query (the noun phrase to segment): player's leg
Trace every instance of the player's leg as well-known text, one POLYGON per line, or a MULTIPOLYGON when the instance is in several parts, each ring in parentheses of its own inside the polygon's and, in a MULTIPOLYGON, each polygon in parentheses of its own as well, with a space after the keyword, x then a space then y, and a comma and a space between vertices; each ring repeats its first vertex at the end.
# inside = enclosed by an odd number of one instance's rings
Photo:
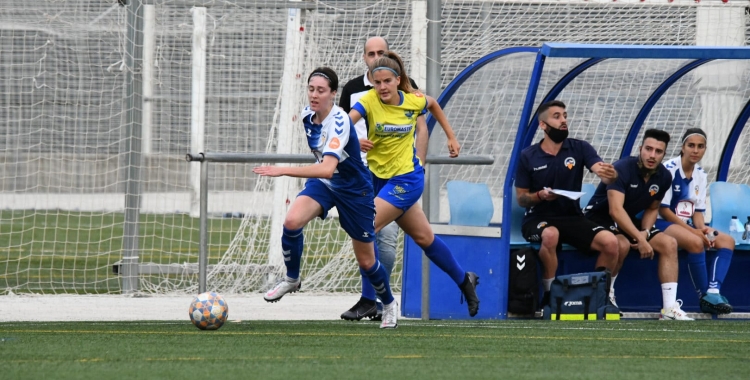
POLYGON ((708 275, 709 284, 708 295, 714 294, 714 288, 719 299, 717 305, 724 305, 715 311, 719 314, 731 313, 733 308, 729 302, 724 296, 720 294, 720 290, 730 266, 735 246, 735 240, 730 236, 723 233, 719 233, 714 242, 714 246, 717 250, 715 259, 709 262, 708 275))
POLYGON ((378 297, 384 302, 384 310, 382 319, 381 328, 397 328, 397 317, 396 302, 391 292, 389 281, 386 271, 379 261, 375 259, 374 246, 373 242, 363 242, 352 238, 352 243, 355 255, 361 270, 375 289, 378 297))
MULTIPOLYGON (((442 270, 458 285, 467 301, 470 316, 474 316, 478 312, 479 300, 476 294, 476 288, 479 278, 474 272, 466 272, 458 263, 447 245, 439 237, 435 236, 424 213, 419 205, 415 203, 397 221, 398 225, 414 240, 414 242, 424 250, 426 256, 442 270)), ((378 207, 378 202, 379 198, 376 198, 376 207, 378 207)), ((380 207, 377 212, 380 213, 380 207)))
POLYGON ((335 204, 339 212, 339 220, 342 227, 352 239, 353 249, 362 275, 368 278, 378 296, 384 302, 384 314, 381 328, 395 328, 397 324, 397 316, 395 310, 395 301, 391 292, 388 275, 385 269, 377 259, 376 254, 374 222, 375 209, 373 199, 368 197, 338 197, 335 204))
POLYGON ((678 271, 677 250, 678 248, 676 240, 672 237, 664 233, 660 233, 654 228, 649 242, 657 255, 658 253, 658 273, 662 291, 663 306, 660 317, 661 320, 693 320, 681 309, 682 301, 676 299, 677 289, 678 271))
MULTIPOLYGON (((391 222, 377 233, 377 249, 376 251, 377 257, 381 264, 385 269, 389 279, 395 263, 399 227, 395 222, 391 222)), ((381 320, 383 304, 379 298, 376 299, 377 313, 375 317, 371 318, 372 320, 377 321, 381 320)), ((365 283, 367 280, 367 286, 372 289, 372 286, 367 279, 363 275, 363 297, 365 293, 365 283)))
POLYGON ((527 241, 531 242, 540 243, 540 248, 538 252, 538 257, 542 265, 542 279, 544 290, 541 306, 543 307, 549 304, 549 292, 558 267, 557 249, 559 242, 559 230, 555 227, 550 225, 548 221, 543 218, 533 218, 526 221, 522 226, 522 234, 527 241))
POLYGON ((282 251, 284 258, 284 263, 287 269, 285 278, 277 284, 264 295, 264 299, 269 302, 275 302, 279 300, 286 294, 298 291, 301 287, 300 272, 300 265, 304 242, 303 227, 314 218, 324 214, 324 209, 320 202, 326 203, 326 197, 320 194, 323 189, 318 189, 308 181, 307 188, 294 200, 288 212, 283 225, 282 242, 282 251), (309 189, 308 194, 303 193, 309 189))

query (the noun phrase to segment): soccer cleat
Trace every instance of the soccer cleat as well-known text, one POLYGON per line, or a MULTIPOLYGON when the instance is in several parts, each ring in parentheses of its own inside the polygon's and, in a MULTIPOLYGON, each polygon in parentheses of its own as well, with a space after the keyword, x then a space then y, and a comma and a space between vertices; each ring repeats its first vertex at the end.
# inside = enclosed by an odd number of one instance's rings
POLYGON ((398 324, 397 322, 398 318, 398 305, 395 300, 387 305, 383 305, 382 321, 380 327, 381 329, 390 328, 397 328, 398 324))
POLYGON ((299 291, 301 287, 301 279, 292 279, 287 277, 275 285, 272 289, 267 292, 264 296, 265 301, 270 302, 276 302, 282 298, 285 294, 292 293, 299 291))
MULTIPOLYGON (((609 303, 613 306, 617 308, 619 311, 619 307, 616 302, 616 298, 613 293, 614 292, 611 292, 608 297, 609 303)), ((622 311, 620 309, 619 313, 620 317, 623 317, 624 315, 622 311)))
POLYGON ((682 300, 677 299, 673 306, 666 310, 665 309, 661 309, 660 320, 695 320, 692 318, 688 317, 686 313, 681 309, 682 304, 682 300))
POLYGON ((466 299, 470 316, 473 317, 478 313, 479 305, 479 299, 476 293, 476 288, 479 284, 479 277, 475 273, 471 272, 466 272, 465 277, 463 282, 460 286, 462 293, 461 303, 463 303, 464 296, 466 299))
POLYGON ((359 301, 351 308, 347 311, 340 315, 341 319, 353 321, 354 320, 358 321, 366 317, 371 318, 376 317, 377 313, 377 309, 375 301, 371 300, 361 297, 359 301))
POLYGON ((728 314, 733 311, 733 307, 729 304, 727 299, 718 293, 708 293, 700 298, 700 308, 702 312, 712 314, 728 314))

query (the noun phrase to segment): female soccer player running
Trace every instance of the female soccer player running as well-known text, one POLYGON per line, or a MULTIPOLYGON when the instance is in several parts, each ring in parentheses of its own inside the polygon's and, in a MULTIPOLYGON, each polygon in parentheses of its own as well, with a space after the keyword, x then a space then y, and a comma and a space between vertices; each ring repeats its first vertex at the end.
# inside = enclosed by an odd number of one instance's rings
POLYGON ((372 175, 374 189, 377 196, 375 200, 375 228, 376 232, 394 220, 424 251, 427 257, 454 280, 466 299, 470 316, 474 316, 478 313, 479 301, 475 289, 478 284, 478 276, 472 272, 467 272, 462 269, 445 243, 433 233, 429 223, 417 201, 421 197, 424 186, 424 171, 416 154, 415 141, 416 120, 419 115, 429 110, 441 125, 447 136, 450 157, 458 157, 460 147, 444 113, 435 99, 413 91, 402 61, 396 53, 389 51, 369 65, 369 75, 374 88, 364 95, 349 113, 353 123, 365 117, 368 130, 368 140, 360 143, 367 154, 368 165, 372 175))
POLYGON ((376 258, 374 240, 376 235, 374 229, 375 206, 373 189, 368 170, 360 158, 360 147, 354 127, 346 113, 334 103, 338 82, 337 74, 330 68, 322 67, 314 70, 308 78, 308 96, 310 105, 304 108, 301 115, 309 146, 318 162, 312 165, 301 167, 260 166, 253 169, 256 174, 273 177, 284 176, 308 178, 304 188, 293 202, 286 216, 283 227, 282 246, 285 264, 287 270, 286 277, 264 295, 264 299, 269 302, 276 302, 286 294, 300 290, 300 265, 303 248, 303 227, 315 217, 325 218, 329 210, 335 206, 338 211, 341 226, 352 239, 353 249, 361 271, 370 281, 384 304, 381 328, 397 328, 397 304, 391 292, 387 274, 376 258))
POLYGON ((700 128, 690 128, 683 135, 680 155, 664 163, 665 167, 672 173, 672 185, 663 198, 656 224, 656 228, 675 238, 679 247, 689 252, 688 258, 689 272, 700 299, 700 307, 703 312, 714 314, 727 314, 732 312, 732 307, 726 298, 720 294, 720 289, 728 270, 735 246, 734 239, 705 225, 704 216, 706 205, 707 174, 698 164, 706 153, 707 134, 700 128), (717 254, 708 271, 706 267, 705 248, 717 248, 717 254), (711 274, 709 281, 707 273, 711 274))

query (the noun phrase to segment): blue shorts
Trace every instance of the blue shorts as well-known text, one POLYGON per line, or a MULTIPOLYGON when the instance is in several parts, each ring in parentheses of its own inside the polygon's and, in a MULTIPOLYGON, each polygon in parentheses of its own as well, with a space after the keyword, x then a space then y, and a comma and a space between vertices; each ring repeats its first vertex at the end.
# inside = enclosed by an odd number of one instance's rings
POLYGON ((655 223, 655 227, 661 231, 666 231, 666 229, 670 226, 674 224, 674 223, 668 221, 663 219, 657 219, 655 223))
POLYGON ((417 203, 423 192, 424 186, 424 172, 421 167, 417 167, 415 171, 387 179, 383 179, 376 177, 373 173, 372 179, 375 192, 377 196, 405 212, 415 204, 417 203))
POLYGON ((363 242, 371 242, 375 240, 375 230, 374 226, 375 210, 374 199, 372 189, 368 187, 358 190, 334 192, 319 179, 315 178, 311 178, 306 181, 305 186, 298 196, 302 195, 310 197, 322 206, 323 212, 318 216, 322 219, 326 218, 329 210, 335 206, 339 214, 339 221, 341 226, 351 238, 363 242))

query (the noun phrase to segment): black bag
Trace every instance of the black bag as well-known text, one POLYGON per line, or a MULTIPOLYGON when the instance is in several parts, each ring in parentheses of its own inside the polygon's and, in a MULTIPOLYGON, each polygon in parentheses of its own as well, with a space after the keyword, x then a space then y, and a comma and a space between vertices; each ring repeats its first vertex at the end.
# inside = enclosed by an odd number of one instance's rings
POLYGON ((539 298, 538 294, 540 281, 537 269, 537 250, 531 247, 527 247, 516 251, 511 251, 510 256, 508 298, 508 312, 516 314, 534 314, 538 309, 539 298))
POLYGON ((603 271, 558 276, 553 280, 550 291, 550 304, 544 307, 543 318, 549 320, 616 320, 620 319, 619 309, 611 304, 608 299, 608 293, 610 277, 609 272, 603 271))

